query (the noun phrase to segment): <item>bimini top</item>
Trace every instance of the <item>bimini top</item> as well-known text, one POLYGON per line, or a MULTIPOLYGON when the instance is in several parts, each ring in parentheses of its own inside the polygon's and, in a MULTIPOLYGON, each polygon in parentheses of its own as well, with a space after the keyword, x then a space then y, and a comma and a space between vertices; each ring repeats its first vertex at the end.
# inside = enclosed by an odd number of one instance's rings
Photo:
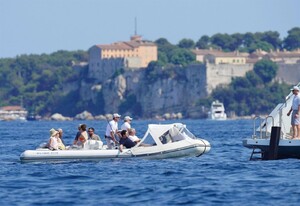
MULTIPOLYGON (((150 124, 148 125, 148 129, 141 141, 141 142, 148 143, 152 144, 161 145, 173 142, 189 139, 196 139, 196 138, 186 127, 186 125, 179 123, 175 123, 173 124, 162 124, 164 125, 158 124, 150 124)), ((139 146, 139 145, 140 144, 136 145, 139 146)))

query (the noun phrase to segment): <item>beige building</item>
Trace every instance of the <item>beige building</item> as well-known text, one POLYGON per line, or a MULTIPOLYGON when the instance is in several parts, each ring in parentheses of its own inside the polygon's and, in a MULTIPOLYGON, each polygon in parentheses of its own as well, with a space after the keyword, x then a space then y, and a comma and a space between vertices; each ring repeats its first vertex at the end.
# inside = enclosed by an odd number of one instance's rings
POLYGON ((277 51, 272 51, 264 56, 263 58, 268 59, 274 62, 288 64, 293 64, 300 63, 300 49, 296 49, 298 50, 290 51, 285 51, 287 50, 282 51, 276 50, 277 51))
POLYGON ((196 60, 205 63, 203 62, 207 62, 213 64, 246 64, 246 61, 249 54, 248 53, 232 52, 224 52, 220 50, 210 49, 212 48, 208 49, 196 49, 191 51, 196 55, 196 60))
POLYGON ((141 36, 136 35, 131 37, 130 41, 126 42, 117 42, 112 44, 104 45, 95 45, 89 49, 89 62, 90 66, 95 67, 98 65, 100 65, 102 60, 106 60, 123 59, 123 66, 127 68, 146 68, 151 61, 157 61, 157 46, 153 42, 142 40, 141 36))
POLYGON ((215 64, 235 64, 233 65, 240 64, 246 64, 246 59, 248 59, 244 56, 239 54, 239 52, 225 52, 221 53, 213 54, 208 54, 204 56, 204 61, 207 62, 215 64))

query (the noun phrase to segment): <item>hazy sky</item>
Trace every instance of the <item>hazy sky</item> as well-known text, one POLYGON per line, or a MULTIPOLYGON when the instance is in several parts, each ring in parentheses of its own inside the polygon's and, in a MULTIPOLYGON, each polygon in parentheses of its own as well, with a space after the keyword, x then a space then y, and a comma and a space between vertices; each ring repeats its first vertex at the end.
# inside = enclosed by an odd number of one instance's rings
POLYGON ((127 41, 134 32, 134 20, 137 16, 137 32, 145 39, 154 41, 162 37, 168 39, 171 43, 176 44, 183 38, 192 38, 196 43, 202 35, 213 35, 217 33, 225 33, 232 34, 237 32, 241 33, 250 32, 279 31, 282 39, 287 36, 287 31, 294 27, 300 27, 300 0, 0 0, 0 57, 12 57, 23 54, 35 54, 50 53, 60 50, 86 50, 96 44, 108 44, 118 41, 127 41))

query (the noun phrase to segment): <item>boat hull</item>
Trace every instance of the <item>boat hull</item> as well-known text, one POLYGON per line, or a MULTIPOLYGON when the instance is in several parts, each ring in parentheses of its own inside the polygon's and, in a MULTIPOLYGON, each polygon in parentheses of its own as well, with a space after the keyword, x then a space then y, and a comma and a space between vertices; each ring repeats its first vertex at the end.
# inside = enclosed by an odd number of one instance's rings
MULTIPOLYGON (((277 159, 292 158, 300 158, 300 140, 293 140, 283 139, 279 141, 277 157, 279 158, 277 159)), ((268 155, 270 148, 270 139, 254 139, 250 138, 248 139, 244 139, 243 142, 243 146, 244 146, 251 149, 260 149, 262 152, 263 156, 264 156, 268 155)), ((262 157, 263 159, 265 158, 263 157, 262 157)))
POLYGON ((52 151, 47 149, 35 150, 27 150, 23 152, 20 156, 20 160, 23 162, 42 161, 59 161, 78 160, 85 161, 94 160, 117 159, 137 158, 152 159, 158 159, 173 158, 193 156, 199 156, 210 151, 210 145, 207 141, 205 144, 199 144, 199 143, 181 147, 165 149, 161 148, 150 150, 146 146, 144 152, 140 151, 144 149, 139 148, 125 149, 122 153, 118 149, 106 150, 107 149, 99 150, 58 150, 52 151))

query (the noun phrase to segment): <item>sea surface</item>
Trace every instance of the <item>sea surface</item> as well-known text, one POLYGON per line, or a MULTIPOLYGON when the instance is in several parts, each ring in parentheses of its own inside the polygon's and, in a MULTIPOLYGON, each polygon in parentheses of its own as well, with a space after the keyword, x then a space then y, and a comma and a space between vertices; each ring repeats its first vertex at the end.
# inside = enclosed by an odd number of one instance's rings
POLYGON ((137 131, 137 136, 142 137, 149 123, 166 123, 183 122, 196 136, 206 139, 211 143, 212 147, 210 152, 199 157, 157 160, 129 159, 107 160, 88 162, 72 161, 74 162, 20 163, 19 156, 24 150, 33 149, 41 143, 47 141, 50 128, 62 128, 64 132, 64 139, 67 144, 71 144, 77 131, 78 124, 86 123, 88 127, 94 127, 102 139, 106 125, 106 121, 74 121, 66 122, 44 121, 12 122, 0 122, 0 136, 1 140, 0 147, 1 162, 0 169, 0 205, 7 205, 144 205, 261 205, 300 205, 300 159, 291 159, 267 161, 248 161, 252 150, 242 147, 242 139, 251 136, 253 129, 253 120, 238 120, 216 121, 207 120, 143 121, 133 120, 132 125, 137 131))

